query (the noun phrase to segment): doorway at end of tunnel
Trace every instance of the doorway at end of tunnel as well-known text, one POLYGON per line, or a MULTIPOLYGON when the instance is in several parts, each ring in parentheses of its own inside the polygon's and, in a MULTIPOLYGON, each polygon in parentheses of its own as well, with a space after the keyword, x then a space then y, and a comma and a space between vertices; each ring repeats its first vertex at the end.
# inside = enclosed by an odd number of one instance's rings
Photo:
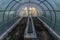
POLYGON ((25 17, 27 17, 30 16, 28 17, 33 16, 37 16, 38 10, 34 7, 29 7, 31 6, 27 7, 24 7, 22 11, 21 12, 22 14, 21 15, 25 17))

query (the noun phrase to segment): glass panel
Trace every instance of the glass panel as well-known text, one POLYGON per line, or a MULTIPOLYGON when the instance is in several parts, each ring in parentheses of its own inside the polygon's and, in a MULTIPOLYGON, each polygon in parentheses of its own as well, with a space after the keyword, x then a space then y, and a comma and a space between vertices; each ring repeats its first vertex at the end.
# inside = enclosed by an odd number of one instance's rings
POLYGON ((12 2, 7 9, 7 10, 11 10, 10 9, 15 3, 16 2, 12 2))
POLYGON ((7 21, 8 19, 8 12, 10 11, 6 11, 4 17, 4 21, 7 21))
POLYGON ((11 10, 16 10, 16 7, 20 4, 16 4, 11 10))
POLYGON ((9 16, 9 20, 12 20, 13 19, 13 15, 15 11, 10 11, 9 16))
POLYGON ((2 10, 6 9, 4 8, 13 0, 0 0, 0 9, 2 10))
POLYGON ((56 26, 54 30, 54 31, 58 32, 56 33, 60 35, 60 12, 57 12, 56 15, 57 15, 56 18, 57 19, 56 22, 56 26))
POLYGON ((0 25, 2 23, 3 19, 3 12, 0 12, 0 25))

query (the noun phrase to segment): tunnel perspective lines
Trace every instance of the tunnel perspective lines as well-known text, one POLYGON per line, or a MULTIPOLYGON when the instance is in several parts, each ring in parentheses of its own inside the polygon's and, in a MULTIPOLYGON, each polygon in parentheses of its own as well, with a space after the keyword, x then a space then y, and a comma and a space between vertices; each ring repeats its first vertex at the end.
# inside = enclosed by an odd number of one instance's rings
POLYGON ((55 18, 56 18, 56 17, 55 16, 55 18))
MULTIPOLYGON (((60 18, 59 17, 60 17, 60 9, 59 8, 60 8, 60 5, 59 5, 60 4, 59 2, 59 0, 55 1, 54 0, 53 1, 52 0, 50 1, 50 0, 35 0, 35 1, 32 1, 32 0, 26 0, 26 1, 25 0, 7 0, 5 1, 3 0, 3 1, 0 0, 0 29, 1 31, 0 31, 0 35, 3 34, 8 29, 10 28, 10 26, 12 26, 20 18, 24 16, 21 16, 21 14, 24 15, 21 13, 21 10, 23 10, 23 5, 24 7, 31 6, 31 7, 35 7, 39 12, 37 13, 37 17, 39 17, 41 20, 44 21, 48 26, 51 27, 51 29, 53 29, 53 30, 56 34, 60 36, 60 18), (8 26, 8 25, 10 25, 8 26), (32 6, 33 5, 33 6, 32 6), (36 7, 35 6, 36 6, 36 7), (42 15, 41 15, 42 14, 42 15)), ((29 12, 28 13, 29 14, 29 12)), ((33 19, 34 20, 34 18, 33 19)), ((22 11, 23 12, 23 11, 22 11)), ((39 35, 39 34, 38 34, 39 35)), ((60 38, 60 37, 59 37, 60 38)))

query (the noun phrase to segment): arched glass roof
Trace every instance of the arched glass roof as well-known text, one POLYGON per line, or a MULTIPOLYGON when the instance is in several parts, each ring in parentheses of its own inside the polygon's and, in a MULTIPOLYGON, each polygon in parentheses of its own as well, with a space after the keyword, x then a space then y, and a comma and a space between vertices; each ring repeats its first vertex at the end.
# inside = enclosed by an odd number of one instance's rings
MULTIPOLYGON (((26 4, 29 4, 27 5, 32 4, 37 5, 39 8, 40 6, 40 8, 43 13, 43 15, 41 16, 39 16, 42 20, 48 24, 55 32, 56 30, 56 33, 60 35, 60 0, 33 0, 35 1, 31 0, 0 0, 0 22, 1 28, 0 29, 2 29, 2 25, 5 23, 6 23, 7 19, 9 21, 15 18, 18 19, 16 18, 20 16, 17 16, 20 14, 16 12, 22 7, 20 6, 22 6, 26 4), (45 20, 44 21, 44 19, 45 19, 45 20)), ((6 24, 4 25, 6 26, 6 24)), ((1 35, 1 31, 0 33, 1 35)))

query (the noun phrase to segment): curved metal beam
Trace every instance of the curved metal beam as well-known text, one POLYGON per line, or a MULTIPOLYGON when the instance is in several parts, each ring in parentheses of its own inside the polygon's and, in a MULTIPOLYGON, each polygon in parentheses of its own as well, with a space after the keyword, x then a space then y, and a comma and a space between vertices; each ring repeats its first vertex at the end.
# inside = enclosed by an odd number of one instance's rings
MULTIPOLYGON (((24 2, 26 3, 19 3, 19 6, 16 7, 17 11, 20 7, 20 6, 24 5, 30 2, 24 2), (18 8, 18 9, 17 10, 17 8, 18 8)), ((44 12, 44 8, 40 5, 37 6, 41 7, 41 8, 44 12)), ((38 3, 37 4, 32 2, 30 3, 32 3, 37 5, 38 3)), ((13 7, 11 8, 9 9, 11 10, 13 7)), ((14 7, 15 6, 16 5, 15 3, 14 7)), ((45 11, 44 13, 46 13, 45 11)))
MULTIPOLYGON (((44 7, 43 7, 39 4, 34 2, 29 2, 31 3, 36 5, 42 8, 40 9, 45 13, 46 13, 44 9, 44 7)), ((20 6, 16 7, 18 8, 17 11, 19 9, 21 5, 24 5, 30 3, 28 2, 24 2, 26 3, 19 3, 20 6)))
MULTIPOLYGON (((54 30, 56 23, 56 13, 57 12, 53 11, 55 15, 55 23, 53 27, 54 30)), ((46 0, 46 1, 50 6, 52 9, 53 10, 54 10, 53 6, 49 3, 51 2, 49 2, 46 0)))
MULTIPOLYGON (((55 23, 53 27, 54 28, 56 24, 56 12, 55 12, 53 7, 50 2, 49 2, 46 0, 45 0, 47 3, 52 9, 55 15, 55 23)), ((44 3, 43 1, 42 3, 44 3)), ((37 1, 38 1, 39 0, 37 0, 37 1)), ((40 0, 40 2, 41 2, 41 1, 40 0)))
POLYGON ((43 3, 48 9, 51 17, 50 20, 51 18, 50 23, 51 25, 52 21, 51 23, 52 19, 52 15, 49 7, 44 3, 43 3))
POLYGON ((13 3, 13 0, 7 5, 7 6, 4 11, 3 16, 3 20, 4 22, 4 17, 6 10, 9 6, 9 5, 13 3))
POLYGON ((36 0, 41 2, 39 3, 43 3, 47 0, 38 0, 36 0))
MULTIPOLYGON (((13 7, 18 3, 14 3, 16 4, 13 4, 13 6, 11 6, 10 11, 13 7)), ((8 15, 8 19, 9 21, 9 16, 10 12, 9 10, 8 15)))

